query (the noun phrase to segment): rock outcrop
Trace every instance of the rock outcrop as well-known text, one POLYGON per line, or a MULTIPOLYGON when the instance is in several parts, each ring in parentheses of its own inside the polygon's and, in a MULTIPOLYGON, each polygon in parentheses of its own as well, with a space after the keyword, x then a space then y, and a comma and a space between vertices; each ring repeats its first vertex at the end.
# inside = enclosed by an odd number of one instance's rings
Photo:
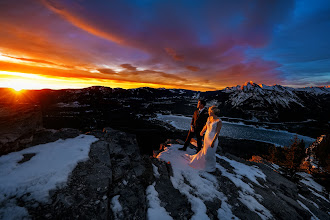
POLYGON ((116 218, 121 219, 146 219, 146 211, 148 207, 146 201, 145 189, 152 182, 153 176, 152 166, 148 158, 140 155, 138 146, 134 135, 129 134, 113 130, 110 128, 105 128, 103 132, 99 131, 89 132, 100 140, 92 144, 89 155, 89 161, 79 163, 72 173, 66 187, 50 192, 51 200, 49 204, 41 204, 36 208, 28 207, 29 213, 33 218, 42 219, 112 219, 116 218), (120 212, 114 213, 112 208, 114 201, 120 202, 121 206, 120 212))
POLYGON ((25 148, 32 145, 30 145, 33 139, 34 134, 42 129, 42 115, 41 111, 40 106, 33 105, 19 104, 14 104, 10 105, 1 106, 0 111, 0 155, 6 154, 10 152, 17 151, 25 148))
POLYGON ((200 172, 196 171, 184 172, 160 155, 171 153, 181 159, 180 153, 177 149, 183 142, 179 140, 170 140, 163 144, 157 158, 141 155, 135 135, 130 134, 108 128, 101 131, 93 131, 88 134, 96 136, 99 140, 91 145, 88 161, 78 163, 70 176, 66 185, 50 192, 50 203, 19 204, 28 210, 30 216, 34 219, 146 219, 161 211, 174 219, 190 219, 194 217, 203 216, 212 219, 222 218, 235 217, 242 219, 308 219, 312 218, 329 219, 329 193, 325 191, 315 192, 305 181, 293 182, 280 174, 278 167, 268 163, 263 164, 252 162, 217 151, 217 169, 215 173, 200 172))
POLYGON ((16 104, 14 105, 10 105, 5 107, 1 107, 0 116, 0 155, 8 154, 8 153, 21 150, 25 148, 41 144, 52 142, 61 139, 73 138, 77 136, 81 133, 79 130, 71 128, 64 128, 57 130, 51 129, 47 129, 43 128, 42 118, 42 114, 40 106, 34 105, 16 104))

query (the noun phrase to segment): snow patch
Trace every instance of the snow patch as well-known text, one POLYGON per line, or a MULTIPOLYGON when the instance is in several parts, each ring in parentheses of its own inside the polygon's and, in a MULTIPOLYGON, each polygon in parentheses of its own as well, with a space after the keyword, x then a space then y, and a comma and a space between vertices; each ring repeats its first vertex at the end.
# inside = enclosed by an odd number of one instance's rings
POLYGON ((236 174, 230 173, 223 167, 219 164, 216 164, 217 169, 221 170, 221 175, 226 177, 230 179, 234 183, 236 187, 240 188, 243 191, 239 191, 239 200, 252 211, 259 215, 263 219, 269 219, 273 218, 273 217, 268 209, 258 202, 263 200, 262 196, 255 193, 254 189, 253 189, 251 184, 245 183, 242 179, 243 176, 247 177, 250 180, 260 186, 262 185, 257 181, 257 177, 264 179, 264 181, 266 177, 264 173, 257 168, 248 166, 244 164, 229 159, 223 156, 217 155, 217 157, 226 161, 233 167, 236 174))
POLYGON ((296 173, 303 178, 303 179, 299 181, 306 185, 310 188, 314 189, 320 192, 323 192, 324 188, 319 184, 315 182, 312 178, 312 175, 307 173, 302 172, 298 172, 300 173, 296 173))
POLYGON ((318 220, 320 219, 316 217, 310 210, 310 209, 301 202, 298 200, 297 201, 301 207, 302 207, 306 210, 312 215, 311 220, 318 220))
POLYGON ((160 177, 160 175, 158 171, 158 167, 153 164, 152 163, 153 168, 153 172, 155 177, 158 178, 160 177))
POLYGON ((253 197, 250 195, 243 194, 240 190, 239 195, 239 200, 245 205, 252 211, 256 213, 260 216, 260 218, 264 220, 268 219, 272 219, 273 217, 268 209, 267 209, 262 205, 253 197))
POLYGON ((110 206, 114 215, 114 218, 117 219, 121 219, 122 217, 122 207, 119 201, 119 199, 120 195, 118 195, 114 196, 111 200, 111 204, 110 206))
POLYGON ((249 166, 242 163, 240 163, 236 161, 228 159, 227 157, 221 156, 217 154, 216 156, 220 159, 224 160, 230 164, 233 167, 235 172, 240 176, 244 176, 251 180, 251 181, 260 186, 261 186, 259 182, 258 182, 256 178, 261 178, 266 181, 266 175, 259 169, 255 166, 249 166))
POLYGON ((80 135, 77 137, 64 140, 60 140, 53 142, 39 145, 5 155, 0 157, 0 204, 5 204, 5 206, 0 207, 0 219, 4 216, 9 216, 24 215, 28 212, 16 204, 16 198, 20 198, 27 202, 35 203, 35 201, 42 202, 49 202, 49 190, 65 186, 69 175, 76 166, 78 162, 87 160, 91 144, 98 140, 96 137, 88 135, 80 135), (30 160, 23 163, 17 163, 23 158, 23 154, 35 154, 30 160))
POLYGON ((309 200, 300 194, 297 195, 302 198, 312 204, 317 208, 319 209, 319 206, 314 202, 310 200, 309 200))
POLYGON ((148 219, 151 220, 169 220, 173 219, 167 212, 164 207, 163 208, 160 204, 160 201, 158 197, 158 193, 155 189, 155 183, 152 183, 154 184, 148 186, 146 190, 146 193, 149 206, 147 213, 148 219))

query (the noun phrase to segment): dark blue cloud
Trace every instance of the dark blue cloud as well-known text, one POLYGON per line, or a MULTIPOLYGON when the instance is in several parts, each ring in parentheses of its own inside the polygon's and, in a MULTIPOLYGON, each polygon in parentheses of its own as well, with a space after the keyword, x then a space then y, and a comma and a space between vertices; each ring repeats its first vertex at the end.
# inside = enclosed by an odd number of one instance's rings
POLYGON ((286 79, 286 83, 293 85, 299 81, 298 87, 299 86, 304 83, 309 86, 325 84, 330 81, 330 44, 328 39, 330 39, 330 1, 310 1, 302 0, 296 2, 295 9, 292 14, 291 18, 287 20, 287 22, 280 25, 275 29, 272 40, 269 45, 264 48, 256 50, 250 50, 251 54, 255 54, 262 55, 265 59, 275 61, 282 64, 281 68, 279 68, 283 73, 286 79))

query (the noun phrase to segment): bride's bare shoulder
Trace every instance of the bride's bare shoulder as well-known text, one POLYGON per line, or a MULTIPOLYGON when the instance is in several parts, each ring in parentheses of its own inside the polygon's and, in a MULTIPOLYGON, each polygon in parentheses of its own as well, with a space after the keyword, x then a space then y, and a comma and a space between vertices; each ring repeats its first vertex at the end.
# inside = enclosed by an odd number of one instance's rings
POLYGON ((222 124, 222 120, 219 118, 213 121, 216 122, 218 123, 216 124, 222 124))

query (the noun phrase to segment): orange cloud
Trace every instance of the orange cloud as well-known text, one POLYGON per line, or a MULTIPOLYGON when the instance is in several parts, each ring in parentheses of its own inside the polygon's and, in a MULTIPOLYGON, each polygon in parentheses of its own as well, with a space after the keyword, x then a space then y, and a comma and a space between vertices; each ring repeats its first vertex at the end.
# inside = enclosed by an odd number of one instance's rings
POLYGON ((55 65, 58 65, 54 63, 49 61, 39 59, 23 58, 6 55, 2 55, 6 57, 15 59, 25 61, 40 63, 55 65))
MULTIPOLYGON (((74 70, 76 69, 64 70, 44 67, 32 66, 21 64, 5 62, 0 61, 0 86, 2 86, 10 84, 13 89, 16 84, 22 85, 26 84, 26 86, 30 85, 34 88, 66 88, 81 88, 96 85, 110 86, 111 87, 115 86, 125 88, 135 88, 145 86, 159 88, 157 87, 174 88, 181 88, 204 91, 209 90, 214 90, 214 87, 206 83, 202 86, 201 81, 190 80, 189 83, 185 78, 175 75, 157 71, 149 70, 137 71, 123 71, 113 74, 108 74, 92 73, 88 71, 74 70)), ((102 73, 115 73, 110 69, 98 69, 102 73)))
POLYGON ((10 58, 22 61, 31 62, 49 65, 54 65, 59 66, 66 67, 74 65, 79 64, 86 61, 87 63, 90 56, 88 52, 82 51, 78 52, 74 45, 70 44, 65 44, 58 41, 52 37, 46 37, 41 34, 38 35, 37 33, 27 29, 24 27, 17 27, 15 23, 13 24, 3 22, 0 20, 1 31, 0 40, 0 51, 2 56, 6 56, 10 58))
POLYGON ((12 63, 0 61, 0 70, 5 71, 28 73, 44 75, 49 76, 70 77, 94 77, 98 78, 97 75, 93 75, 93 74, 87 71, 78 71, 74 69, 65 70, 61 69, 52 68, 48 67, 34 66, 22 64, 12 63))

